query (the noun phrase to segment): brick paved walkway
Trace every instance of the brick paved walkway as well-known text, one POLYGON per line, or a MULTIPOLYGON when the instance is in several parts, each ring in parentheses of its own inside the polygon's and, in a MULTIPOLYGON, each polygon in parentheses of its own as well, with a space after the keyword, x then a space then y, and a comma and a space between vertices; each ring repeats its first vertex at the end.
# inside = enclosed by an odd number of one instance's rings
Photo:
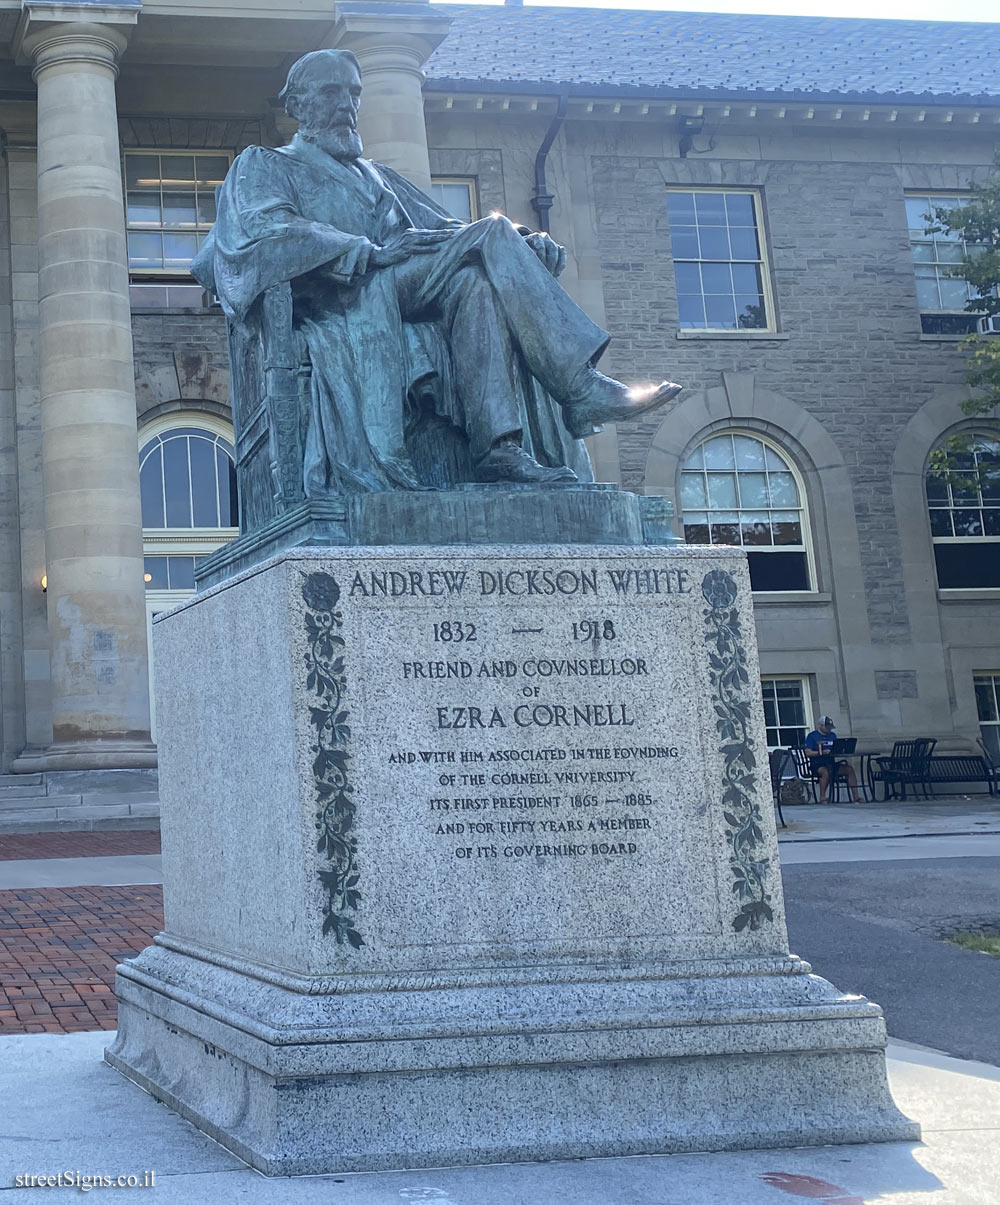
POLYGON ((160 835, 158 831, 132 830, 125 831, 42 833, 34 834, 0 835, 0 861, 142 854, 160 853, 160 835))
POLYGON ((158 886, 109 886, 0 891, 0 1033, 73 1032, 116 1028, 116 1005, 113 986, 115 963, 142 950, 162 928, 162 889, 158 886))

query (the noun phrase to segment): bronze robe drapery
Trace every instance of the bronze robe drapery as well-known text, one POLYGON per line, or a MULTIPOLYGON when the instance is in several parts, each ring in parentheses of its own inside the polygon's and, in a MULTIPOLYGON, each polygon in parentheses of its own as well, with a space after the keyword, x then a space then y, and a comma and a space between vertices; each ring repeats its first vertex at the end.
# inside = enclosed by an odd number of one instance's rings
MULTIPOLYGON (((464 226, 396 173, 361 160, 346 165, 297 135, 289 146, 278 149, 251 147, 237 158, 219 192, 217 221, 191 269, 205 287, 214 290, 232 322, 253 324, 258 300, 270 287, 292 281, 296 329, 303 341, 302 357, 312 366, 310 410, 305 439, 303 474, 306 496, 417 487, 434 476, 416 471, 407 444, 407 406, 417 401, 464 431, 463 408, 452 383, 450 353, 433 322, 403 323, 391 269, 368 271, 371 252, 408 228, 433 229, 464 226)), ((593 479, 585 446, 566 432, 558 408, 522 365, 514 374, 526 449, 544 465, 569 465, 584 482, 593 479)), ((581 315, 590 343, 608 338, 581 315)))

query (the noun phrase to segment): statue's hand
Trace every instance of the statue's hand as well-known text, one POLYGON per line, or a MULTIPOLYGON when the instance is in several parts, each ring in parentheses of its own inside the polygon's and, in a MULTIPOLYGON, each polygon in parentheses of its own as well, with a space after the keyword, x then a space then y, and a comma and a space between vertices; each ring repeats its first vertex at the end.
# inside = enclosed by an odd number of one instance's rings
POLYGON ((543 232, 536 232, 527 236, 525 240, 552 276, 557 278, 566 267, 567 255, 566 249, 558 244, 547 234, 543 232))
POLYGON ((403 262, 413 256, 432 252, 454 235, 455 230, 450 228, 441 230, 405 230, 384 246, 376 247, 369 258, 369 267, 380 268, 390 267, 403 262))

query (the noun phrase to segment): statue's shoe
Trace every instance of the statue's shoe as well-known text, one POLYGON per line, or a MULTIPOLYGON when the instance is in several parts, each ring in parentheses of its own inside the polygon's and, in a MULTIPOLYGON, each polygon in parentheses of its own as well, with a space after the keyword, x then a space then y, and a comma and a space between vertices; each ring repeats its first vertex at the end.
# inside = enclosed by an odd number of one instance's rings
POLYGON ((520 446, 515 444, 502 444, 492 449, 476 466, 476 478, 482 482, 545 485, 577 482, 577 475, 567 467, 552 468, 541 465, 520 446))
POLYGON ((629 421, 664 405, 678 395, 683 387, 673 382, 665 381, 656 386, 641 388, 631 388, 588 367, 579 392, 563 406, 564 423, 572 436, 579 439, 596 432, 603 423, 629 421))

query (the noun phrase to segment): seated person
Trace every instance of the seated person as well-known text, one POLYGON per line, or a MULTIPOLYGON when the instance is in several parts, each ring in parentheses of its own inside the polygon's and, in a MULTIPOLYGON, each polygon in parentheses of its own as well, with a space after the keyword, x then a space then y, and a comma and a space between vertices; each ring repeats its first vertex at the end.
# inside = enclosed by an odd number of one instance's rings
POLYGON ((819 783, 819 802, 825 804, 832 779, 837 775, 847 781, 852 794, 852 802, 857 803, 861 802, 858 793, 856 776, 853 768, 845 761, 836 761, 832 755, 833 742, 836 738, 833 719, 828 716, 821 716, 817 723, 817 728, 808 734, 805 741, 805 750, 813 774, 819 783))

